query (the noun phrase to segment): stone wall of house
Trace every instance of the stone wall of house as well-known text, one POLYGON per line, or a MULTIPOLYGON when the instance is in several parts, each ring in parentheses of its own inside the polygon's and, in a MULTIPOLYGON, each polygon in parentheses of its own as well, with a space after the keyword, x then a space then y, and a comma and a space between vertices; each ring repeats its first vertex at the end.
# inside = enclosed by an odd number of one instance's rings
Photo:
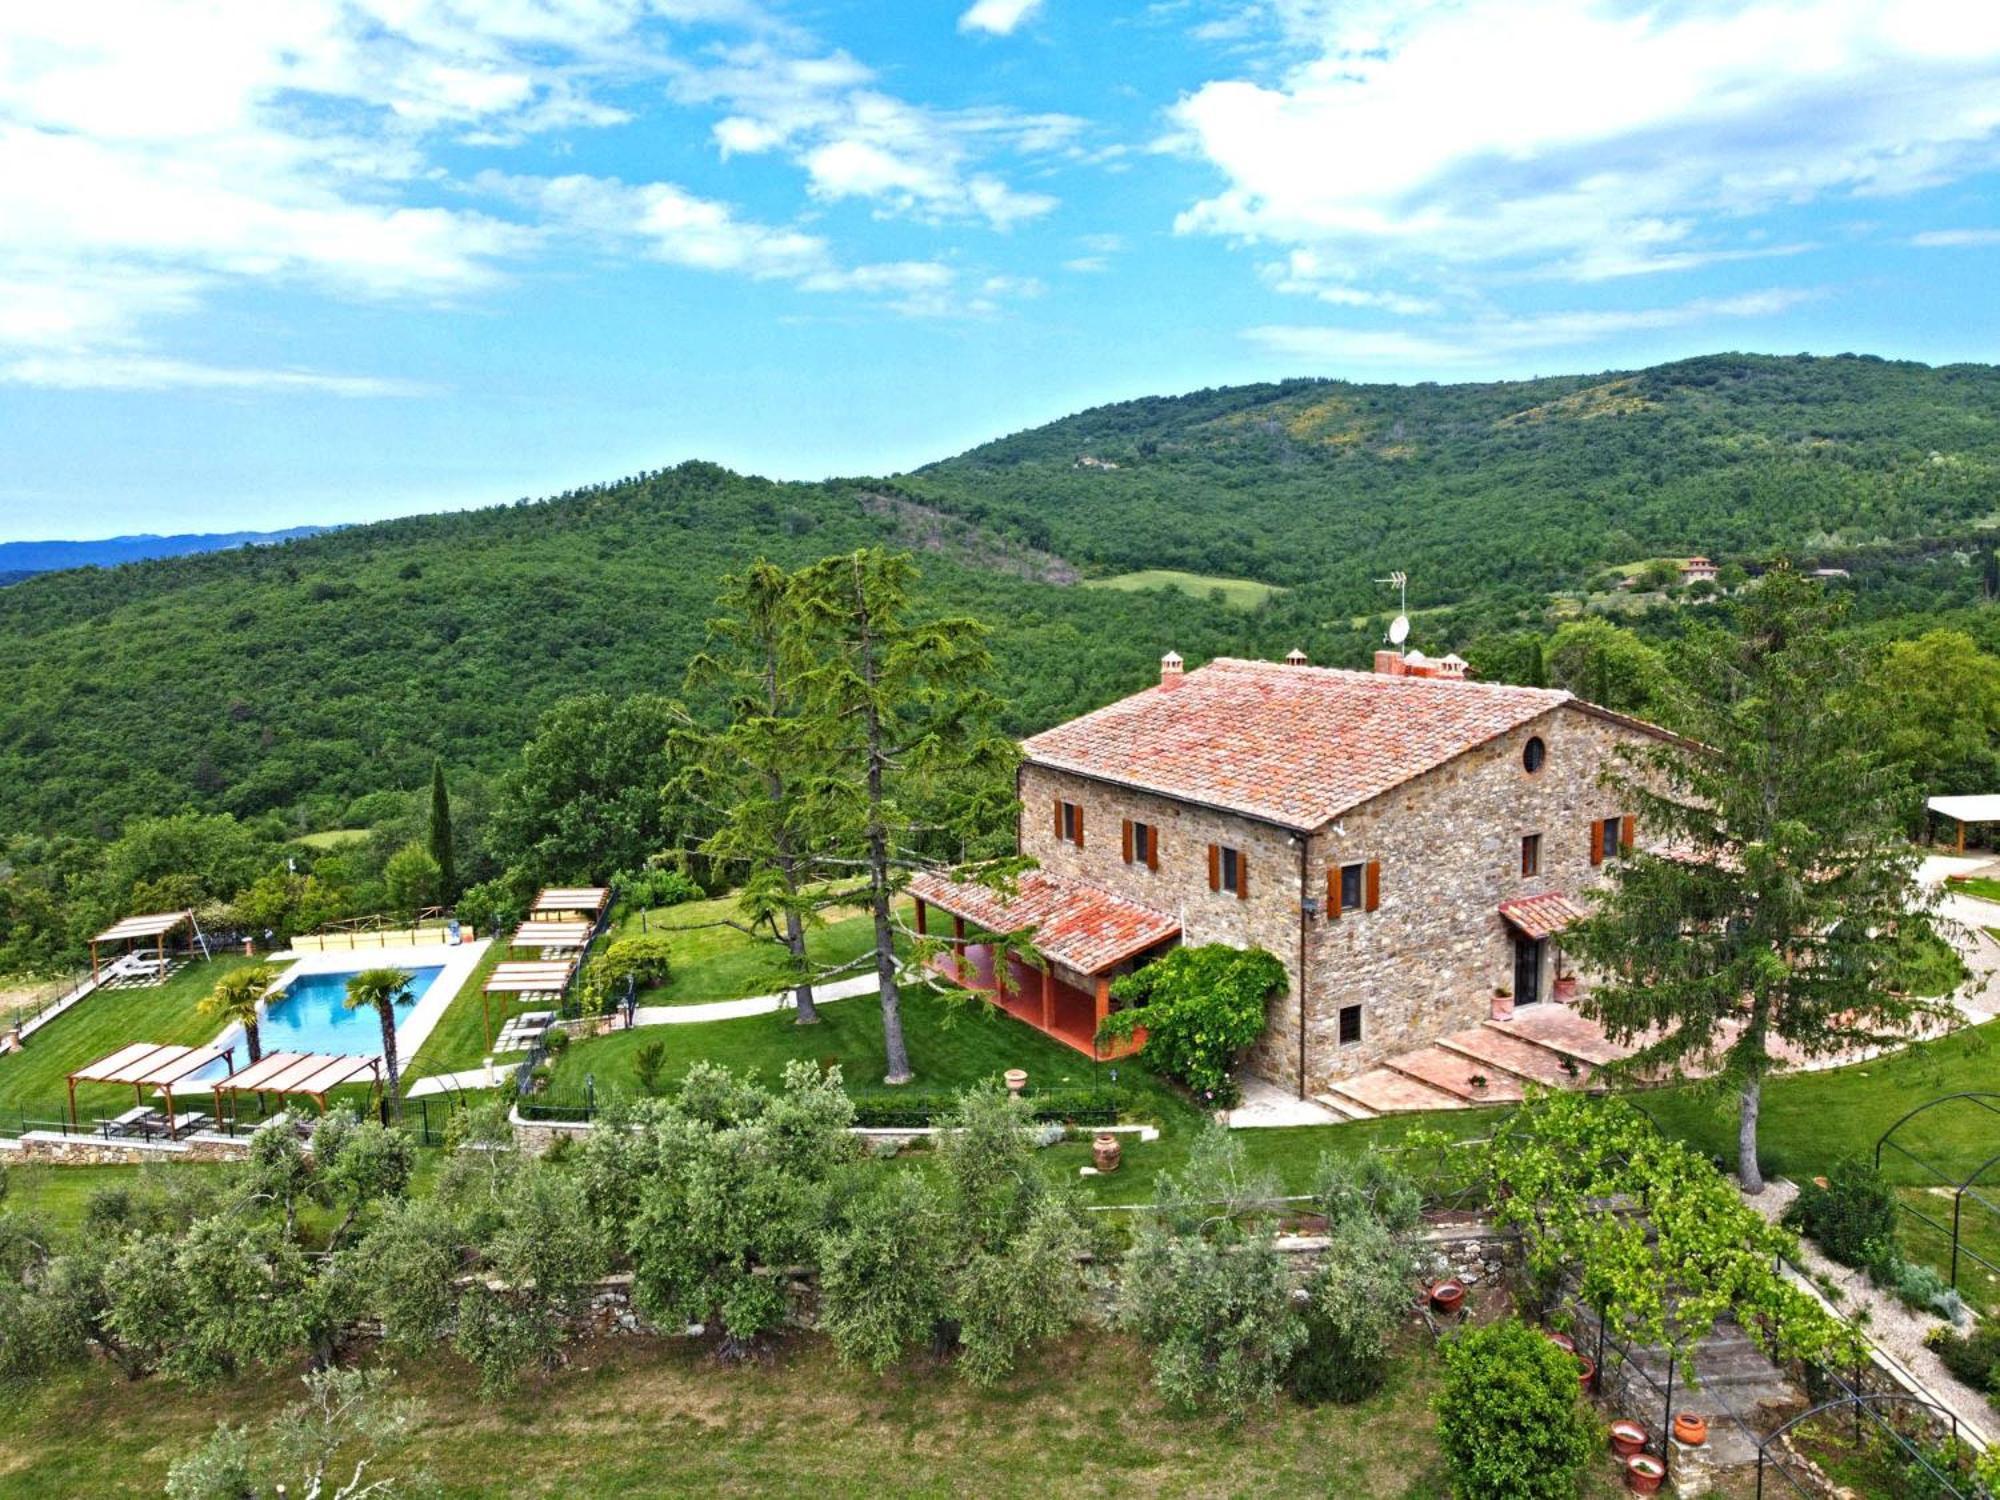
POLYGON ((1284 962, 1288 977, 1286 992, 1271 1001, 1268 1034, 1297 1036, 1296 974, 1300 949, 1299 900, 1300 837, 1266 823, 1028 763, 1021 771, 1021 849, 1052 872, 1079 879, 1179 919, 1187 946, 1220 942, 1238 947, 1262 947, 1284 962), (1248 897, 1208 889, 1208 851, 1210 843, 1236 848, 1247 858, 1248 897), (1155 827, 1159 843, 1158 869, 1123 861, 1122 821, 1127 818, 1155 827), (1084 809, 1083 847, 1057 838, 1053 807, 1060 797, 1084 809))
MULTIPOLYGON (((1606 870, 1591 865, 1591 821, 1627 812, 1600 778, 1619 744, 1657 743, 1647 735, 1567 705, 1368 803, 1314 835, 1310 861, 1314 896, 1324 903, 1328 868, 1368 860, 1381 863, 1378 910, 1312 919, 1307 962, 1307 1075, 1309 1092, 1488 1018, 1496 987, 1512 987, 1514 973, 1513 931, 1496 913, 1501 900, 1549 892, 1577 895, 1602 879, 1606 870), (1363 1005, 1361 1042, 1343 1048, 1338 1041, 1338 1012, 1353 1002, 1363 1005), (1521 876, 1521 839, 1532 832, 1542 835, 1540 875, 1521 876), (1542 769, 1530 774, 1523 765, 1524 747, 1536 735, 1547 747, 1542 769)), ((1286 1037, 1273 1035, 1262 1044, 1254 1062, 1261 1073, 1284 1078, 1286 1037)), ((1556 971, 1560 942, 1552 941, 1543 965, 1544 999, 1556 971)))

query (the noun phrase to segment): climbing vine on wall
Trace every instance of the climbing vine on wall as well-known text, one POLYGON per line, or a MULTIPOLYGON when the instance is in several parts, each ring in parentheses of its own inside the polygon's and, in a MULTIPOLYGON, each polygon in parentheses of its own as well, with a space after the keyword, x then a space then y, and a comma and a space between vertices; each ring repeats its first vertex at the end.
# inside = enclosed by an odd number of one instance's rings
POLYGON ((1288 979, 1282 963, 1267 951, 1211 944, 1173 950, 1161 959, 1113 982, 1112 993, 1127 1008, 1109 1014, 1100 1027, 1099 1040, 1131 1037, 1140 1028, 1147 1033, 1141 1057, 1150 1066, 1185 1083, 1197 1095, 1217 1103, 1230 1103, 1236 1091, 1229 1073, 1238 1055, 1255 1041, 1264 1028, 1267 1001, 1288 979))

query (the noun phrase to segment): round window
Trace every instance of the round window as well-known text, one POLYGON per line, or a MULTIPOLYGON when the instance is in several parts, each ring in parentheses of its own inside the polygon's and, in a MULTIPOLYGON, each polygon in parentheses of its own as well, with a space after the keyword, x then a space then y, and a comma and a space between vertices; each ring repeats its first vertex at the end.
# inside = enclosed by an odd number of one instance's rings
POLYGON ((1523 754, 1523 763, 1526 770, 1530 773, 1538 772, 1542 767, 1546 758, 1546 745, 1540 737, 1531 737, 1525 744, 1523 754))

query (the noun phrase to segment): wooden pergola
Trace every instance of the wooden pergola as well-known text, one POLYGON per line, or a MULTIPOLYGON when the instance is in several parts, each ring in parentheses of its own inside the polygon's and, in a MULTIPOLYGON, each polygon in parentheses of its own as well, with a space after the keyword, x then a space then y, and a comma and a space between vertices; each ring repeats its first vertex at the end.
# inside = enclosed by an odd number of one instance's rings
POLYGON ((311 1053, 273 1053, 213 1085, 217 1118, 222 1118, 222 1092, 229 1091, 234 1106, 237 1096, 245 1092, 261 1096, 312 1097, 322 1115, 327 1111, 326 1096, 332 1089, 368 1078, 372 1089, 380 1089, 380 1058, 371 1056, 311 1053))
POLYGON ((567 988, 577 966, 573 959, 546 961, 507 961, 496 964, 482 992, 482 1013, 486 1045, 490 1049, 493 1042, 490 1008, 493 996, 507 997, 503 1004, 525 996, 544 995, 559 998, 567 988))
POLYGON ((595 923, 587 921, 532 920, 520 924, 509 939, 509 947, 515 949, 582 949, 588 945, 595 933, 595 923))
POLYGON ((133 1085, 136 1103, 143 1105, 146 1089, 157 1088, 165 1102, 169 1135, 176 1127, 171 1088, 220 1059, 232 1058, 234 1048, 211 1046, 198 1047, 138 1041, 67 1075, 70 1122, 73 1128, 77 1124, 76 1087, 81 1082, 133 1085))
POLYGON ((193 928, 195 919, 191 909, 175 912, 128 916, 89 940, 93 978, 99 977, 99 948, 101 944, 124 943, 129 953, 132 944, 145 939, 153 940, 157 959, 162 965, 166 960, 166 938, 184 925, 193 928))
POLYGON ((1956 852, 1964 854, 1967 824, 1983 824, 2000 822, 2000 795, 1985 794, 1981 795, 1947 795, 1930 797, 1927 801, 1927 810, 1956 823, 1956 852))
POLYGON ((529 912, 529 921, 557 921, 587 919, 593 927, 609 904, 610 890, 602 887, 550 887, 539 892, 529 912))

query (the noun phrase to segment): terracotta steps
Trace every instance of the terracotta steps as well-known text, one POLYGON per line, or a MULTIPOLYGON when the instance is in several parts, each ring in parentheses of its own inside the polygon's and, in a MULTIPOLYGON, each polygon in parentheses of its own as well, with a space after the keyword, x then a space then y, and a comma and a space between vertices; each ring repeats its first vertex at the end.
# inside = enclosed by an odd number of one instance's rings
POLYGON ((1363 1118, 1383 1114, 1402 1113, 1466 1107, 1465 1101, 1455 1094, 1435 1088, 1424 1082, 1386 1067, 1379 1067, 1365 1073, 1330 1085, 1325 1097, 1371 1112, 1363 1118))
POLYGON ((1437 1045, 1431 1045, 1387 1060, 1388 1068, 1446 1094, 1452 1095, 1466 1105, 1518 1102, 1524 1097, 1520 1078, 1479 1060, 1470 1058, 1437 1045), (1482 1084, 1474 1084, 1474 1078, 1483 1080, 1482 1084))
POLYGON ((1553 1088, 1573 1088, 1587 1084, 1595 1070, 1590 1063, 1557 1052, 1487 1024, 1442 1039, 1435 1045, 1483 1065, 1489 1075, 1497 1069, 1525 1082, 1553 1088))
POLYGON ((1332 1112, 1343 1122, 1353 1122, 1381 1117, 1380 1112, 1361 1102, 1357 1099, 1347 1098, 1330 1091, 1313 1096, 1314 1100, 1332 1112))

